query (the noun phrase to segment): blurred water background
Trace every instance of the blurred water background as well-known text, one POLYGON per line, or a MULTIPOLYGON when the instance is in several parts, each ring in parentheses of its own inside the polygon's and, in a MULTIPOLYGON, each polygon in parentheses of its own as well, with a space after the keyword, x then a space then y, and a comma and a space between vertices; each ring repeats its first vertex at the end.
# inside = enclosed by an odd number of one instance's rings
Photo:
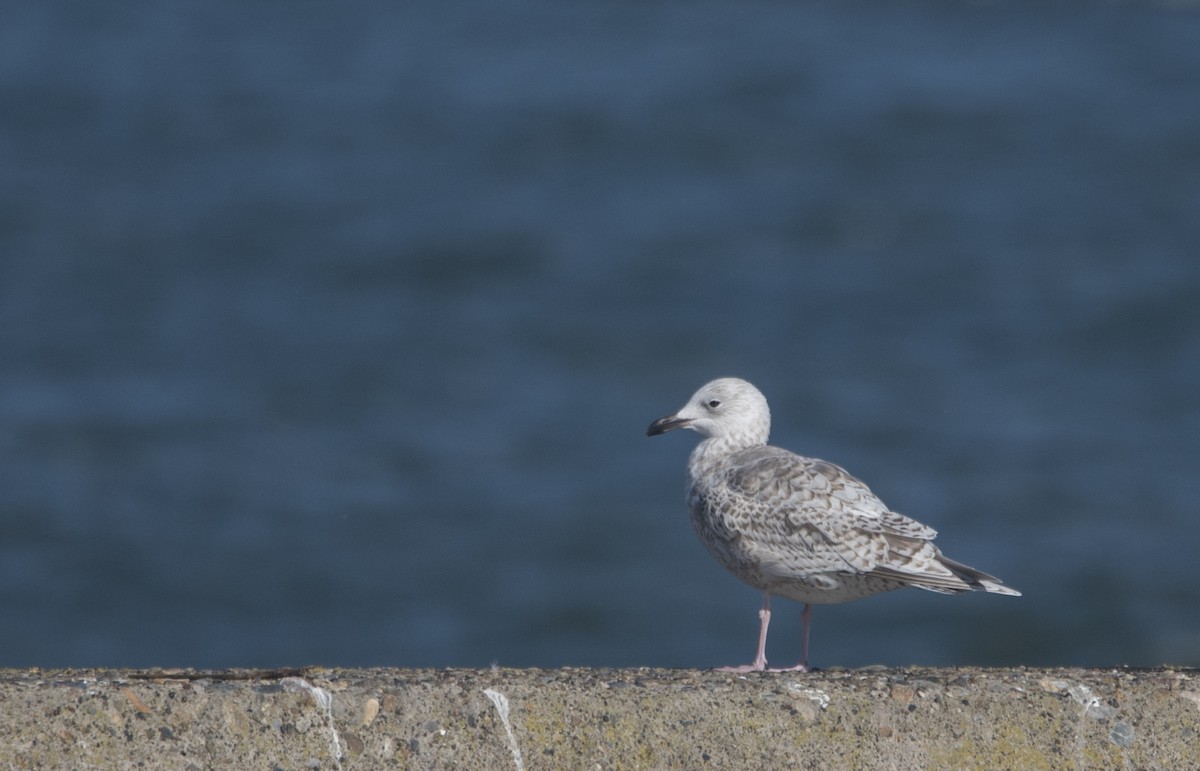
MULTIPOLYGON (((774 409, 773 443, 845 465, 894 508, 940 529, 943 550, 1026 591, 1023 599, 902 592, 815 610, 814 664, 1200 665, 1200 479, 1200 10, 1178 4, 350 2, 15 2, 0 35, 0 666, 589 665, 704 667, 750 660, 759 596, 718 567, 692 535, 682 497, 690 433, 647 439, 643 430, 715 375, 741 375, 761 387, 774 409)), ((799 605, 778 601, 768 655, 782 665, 799 656, 799 605)))

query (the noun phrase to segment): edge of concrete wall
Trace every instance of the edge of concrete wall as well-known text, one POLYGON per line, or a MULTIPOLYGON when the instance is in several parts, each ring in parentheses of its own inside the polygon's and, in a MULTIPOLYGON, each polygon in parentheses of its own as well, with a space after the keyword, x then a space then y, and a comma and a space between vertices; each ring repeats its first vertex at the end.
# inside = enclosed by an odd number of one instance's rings
POLYGON ((873 768, 1187 768, 1200 762, 1200 669, 1061 669, 883 668, 743 675, 691 670, 633 669, 327 669, 314 667, 294 670, 0 670, 0 766, 10 768, 309 769, 454 768, 458 769, 873 768))

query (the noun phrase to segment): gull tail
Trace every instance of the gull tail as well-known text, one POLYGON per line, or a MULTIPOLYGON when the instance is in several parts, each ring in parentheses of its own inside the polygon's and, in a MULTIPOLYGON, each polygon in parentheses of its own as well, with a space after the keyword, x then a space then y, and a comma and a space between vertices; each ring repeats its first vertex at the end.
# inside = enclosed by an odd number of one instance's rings
POLYGON ((1003 581, 993 576, 951 559, 940 554, 939 561, 965 583, 970 590, 1013 596, 1022 596, 1021 592, 1013 588, 1004 585, 1003 581))

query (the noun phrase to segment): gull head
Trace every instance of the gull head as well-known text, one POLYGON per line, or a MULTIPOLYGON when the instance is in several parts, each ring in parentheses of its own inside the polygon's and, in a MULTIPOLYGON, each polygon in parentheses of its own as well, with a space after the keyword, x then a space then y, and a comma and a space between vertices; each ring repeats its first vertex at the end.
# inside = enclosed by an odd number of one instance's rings
POLYGON ((654 436, 679 428, 691 429, 706 439, 721 439, 738 446, 748 447, 767 443, 770 426, 770 414, 766 399, 757 388, 748 382, 737 378, 721 378, 709 382, 700 388, 679 411, 653 422, 647 429, 647 436, 654 436))

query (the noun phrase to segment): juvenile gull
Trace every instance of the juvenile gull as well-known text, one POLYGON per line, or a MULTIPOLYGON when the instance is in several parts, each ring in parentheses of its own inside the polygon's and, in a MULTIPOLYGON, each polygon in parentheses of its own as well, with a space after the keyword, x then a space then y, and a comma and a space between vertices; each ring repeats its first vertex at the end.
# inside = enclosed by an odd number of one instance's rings
POLYGON ((689 457, 687 499, 694 528, 709 552, 738 578, 763 592, 757 653, 753 664, 721 668, 735 673, 766 670, 765 649, 772 594, 803 603, 802 661, 790 670, 807 671, 809 631, 813 604, 836 604, 907 586, 948 594, 976 591, 1021 596, 995 577, 945 557, 932 542, 937 531, 889 509, 867 486, 838 466, 767 445, 771 418, 765 397, 749 382, 735 378, 720 378, 701 387, 680 411, 652 422, 646 433, 650 437, 679 428, 691 429, 704 438, 689 457))

